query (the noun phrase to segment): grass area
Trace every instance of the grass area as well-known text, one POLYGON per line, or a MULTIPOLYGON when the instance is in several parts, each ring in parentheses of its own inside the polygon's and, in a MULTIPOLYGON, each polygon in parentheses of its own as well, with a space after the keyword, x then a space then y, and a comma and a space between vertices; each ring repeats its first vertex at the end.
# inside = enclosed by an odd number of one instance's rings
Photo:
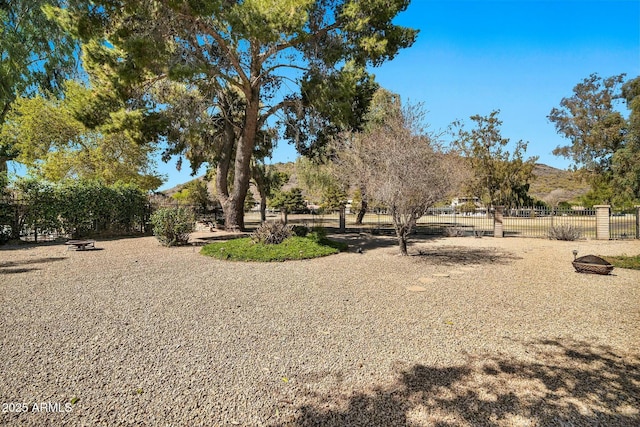
POLYGON ((245 238, 235 239, 224 242, 218 242, 205 245, 201 250, 201 254, 224 260, 243 261, 254 261, 265 262, 307 259, 320 257, 338 253, 347 250, 347 244, 330 240, 325 238, 317 239, 310 237, 300 237, 294 236, 286 240, 280 244, 274 245, 255 243, 249 238, 245 238))
POLYGON ((640 255, 632 256, 622 255, 620 256, 607 256, 602 258, 606 260, 610 263, 615 267, 621 268, 630 269, 640 270, 640 255))

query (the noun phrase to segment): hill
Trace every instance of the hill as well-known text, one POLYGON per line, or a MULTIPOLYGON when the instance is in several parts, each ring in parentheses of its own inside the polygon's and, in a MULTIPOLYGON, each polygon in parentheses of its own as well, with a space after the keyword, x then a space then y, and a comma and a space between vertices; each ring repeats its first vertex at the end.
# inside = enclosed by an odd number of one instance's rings
POLYGON ((553 190, 563 190, 567 201, 576 201, 589 190, 589 185, 580 179, 575 172, 558 169, 544 164, 536 164, 533 172, 535 179, 531 182, 529 194, 531 197, 544 201, 553 190))

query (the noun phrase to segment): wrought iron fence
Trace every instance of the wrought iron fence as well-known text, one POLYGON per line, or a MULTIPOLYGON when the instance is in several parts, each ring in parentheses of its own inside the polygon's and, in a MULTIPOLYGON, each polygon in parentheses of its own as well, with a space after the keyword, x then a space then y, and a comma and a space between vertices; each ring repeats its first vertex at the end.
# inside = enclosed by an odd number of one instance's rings
POLYGON ((583 237, 588 238, 596 238, 596 213, 595 209, 557 209, 534 207, 536 208, 522 208, 506 209, 504 213, 503 226, 505 236, 537 237, 542 238, 548 237, 550 232, 553 228, 571 227, 579 229, 583 237))
MULTIPOLYGON (((596 239, 596 209, 556 209, 536 207, 533 208, 523 208, 505 209, 502 223, 504 236, 547 238, 552 228, 570 227, 579 230, 583 238, 596 239)), ((415 232, 419 234, 436 235, 446 234, 453 229, 463 235, 494 235, 494 213, 485 211, 470 213, 457 212, 450 208, 432 208, 418 220, 415 232)), ((366 231, 376 233, 390 233, 393 228, 392 216, 384 210, 373 210, 366 213, 361 224, 356 224, 356 213, 346 213, 345 226, 348 231, 366 231)), ((619 239, 640 238, 637 211, 631 214, 612 214, 609 219, 610 239, 619 239)), ((339 228, 339 212, 319 212, 308 214, 290 214, 288 220, 292 223, 301 223, 310 226, 318 226, 339 228)), ((249 225, 260 222, 259 212, 250 212, 245 215, 245 223, 249 225)), ((267 220, 280 220, 280 212, 268 211, 267 220)))
MULTIPOLYGON (((435 235, 439 235, 446 234, 448 230, 455 229, 463 234, 468 235, 478 234, 487 235, 493 233, 493 217, 485 213, 463 213, 457 212, 449 208, 430 208, 426 214, 417 220, 415 232, 418 234, 435 235)), ((356 224, 357 215, 355 213, 347 214, 346 219, 346 227, 354 229, 363 229, 375 232, 382 232, 393 229, 393 217, 386 211, 379 210, 369 212, 364 216, 361 224, 356 224)), ((337 221, 338 214, 334 214, 337 221)))
MULTIPOLYGON (((485 213, 467 214, 456 212, 449 208, 434 208, 428 210, 427 214, 418 219, 415 232, 419 234, 441 235, 448 229, 458 228, 468 235, 475 233, 489 234, 493 233, 493 217, 485 213)), ((363 231, 377 233, 390 233, 393 228, 393 217, 385 210, 372 210, 367 212, 360 223, 356 223, 357 217, 357 212, 347 213, 345 217, 345 226, 350 231, 363 231)), ((318 226, 332 228, 339 228, 340 215, 339 211, 331 212, 318 211, 304 214, 288 214, 288 222, 296 224, 303 224, 313 227, 318 226)), ((245 213, 245 224, 250 226, 260 222, 260 213, 252 211, 245 213)), ((279 211, 267 210, 267 220, 280 220, 281 216, 279 211)))
POLYGON ((610 215, 609 221, 610 239, 640 239, 640 225, 637 213, 621 213, 615 212, 610 215))
MULTIPOLYGON (((505 209, 502 223, 504 236, 512 236, 546 238, 553 227, 571 226, 580 230, 584 238, 596 239, 596 209, 548 209, 536 207, 534 208, 523 208, 505 209)), ((415 233, 427 235, 446 235, 452 231, 459 235, 492 236, 494 231, 494 213, 485 211, 473 212, 459 212, 449 207, 429 209, 425 215, 418 219, 415 233)), ((370 210, 363 218, 361 223, 356 224, 357 212, 346 213, 345 222, 347 231, 355 232, 359 231, 388 234, 393 233, 393 219, 389 212, 382 210, 370 210)), ((619 213, 614 210, 609 219, 610 239, 640 239, 640 224, 636 209, 633 213, 619 213)), ((287 215, 291 224, 304 224, 310 227, 340 228, 340 212, 321 212, 295 213, 287 215)), ((142 231, 153 208, 174 206, 184 206, 192 209, 199 221, 214 224, 223 217, 221 209, 204 209, 198 206, 189 206, 171 201, 161 203, 153 203, 137 225, 142 231)), ((55 227, 32 230, 28 226, 21 229, 21 238, 25 240, 37 239, 42 240, 49 240, 65 235, 65 231, 55 227)), ((250 229, 258 226, 261 220, 259 211, 253 210, 245 213, 245 225, 250 229)), ((273 221, 282 219, 280 211, 268 210, 266 214, 267 220, 273 221)), ((99 221, 94 221, 91 228, 93 232, 100 232, 105 226, 99 221)))
MULTIPOLYGON (((580 230, 583 238, 596 239, 596 209, 555 209, 536 207, 505 209, 502 222, 504 236, 547 238, 552 227, 573 227, 580 230)), ((452 231, 468 236, 492 236, 494 232, 494 213, 485 211, 471 212, 460 212, 448 207, 429 209, 425 215, 418 219, 415 233, 426 235, 446 235, 452 231)), ((345 224, 347 231, 355 232, 360 231, 375 233, 389 234, 393 232, 393 219, 389 212, 380 209, 367 211, 360 224, 356 224, 357 212, 346 213, 345 224)), ((612 213, 609 219, 610 239, 640 239, 640 228, 637 210, 632 213, 612 213)), ((288 222, 294 224, 302 224, 312 227, 340 228, 340 213, 318 211, 306 213, 292 213, 288 215, 288 222)), ((183 206, 193 210, 198 221, 214 224, 224 217, 220 208, 203 210, 200 206, 180 204, 173 201, 155 204, 154 208, 183 206)), ((245 212, 244 221, 249 229, 257 227, 261 221, 260 211, 255 210, 245 212)), ((269 209, 266 213, 266 220, 275 221, 282 219, 281 212, 269 209)))

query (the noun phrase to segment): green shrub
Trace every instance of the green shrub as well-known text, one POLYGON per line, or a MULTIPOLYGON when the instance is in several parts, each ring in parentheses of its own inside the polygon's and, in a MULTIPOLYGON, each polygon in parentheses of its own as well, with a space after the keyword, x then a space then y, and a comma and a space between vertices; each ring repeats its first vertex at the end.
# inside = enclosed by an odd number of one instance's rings
POLYGON ((23 232, 55 232, 68 234, 74 237, 93 234, 122 234, 142 231, 148 216, 148 199, 145 193, 134 185, 117 183, 108 187, 99 181, 77 180, 71 179, 56 183, 30 178, 21 178, 14 181, 9 189, 0 190, 0 228, 10 231, 11 237, 17 239, 23 232))
POLYGON ((254 243, 269 244, 279 244, 293 235, 293 231, 292 226, 286 225, 280 222, 263 222, 251 235, 251 239, 254 243))
POLYGON ((308 227, 304 225, 293 225, 292 227, 292 231, 295 236, 301 237, 305 237, 310 231, 309 227, 308 227))
POLYGON ((253 261, 266 262, 307 259, 320 257, 338 253, 347 249, 346 244, 326 240, 322 243, 315 242, 307 238, 294 236, 277 245, 269 244, 255 243, 249 238, 242 238, 234 239, 224 242, 217 242, 206 245, 201 249, 201 254, 223 260, 238 261, 253 261))
POLYGON ((153 232, 157 239, 165 246, 172 246, 186 244, 188 241, 190 233, 194 231, 195 227, 195 219, 192 211, 186 208, 180 207, 176 208, 163 208, 159 209, 151 215, 150 221, 153 227, 153 232))
POLYGON ((322 227, 314 227, 311 232, 306 237, 315 242, 322 242, 326 240, 327 233, 325 229, 322 227))
POLYGON ((562 224, 551 227, 548 234, 549 239, 555 240, 572 241, 582 238, 582 230, 579 228, 570 224, 562 224))

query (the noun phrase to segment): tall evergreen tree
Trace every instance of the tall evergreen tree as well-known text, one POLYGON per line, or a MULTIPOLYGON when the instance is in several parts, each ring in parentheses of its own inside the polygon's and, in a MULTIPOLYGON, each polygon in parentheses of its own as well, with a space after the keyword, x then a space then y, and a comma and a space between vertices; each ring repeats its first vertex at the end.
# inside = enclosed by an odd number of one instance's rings
POLYGON ((614 184, 623 197, 636 204, 640 201, 640 77, 637 77, 625 83, 622 88, 622 94, 630 111, 625 138, 625 145, 614 153, 612 161, 612 167, 614 175, 614 184))
POLYGON ((625 140, 627 121, 616 107, 622 96, 620 88, 624 80, 624 73, 604 79, 596 74, 592 74, 574 87, 572 96, 561 99, 559 108, 553 108, 548 117, 555 126, 558 133, 568 139, 571 144, 557 147, 552 153, 571 159, 575 167, 590 184, 592 189, 591 193, 588 197, 589 203, 611 203, 615 193, 614 186, 613 159, 616 152, 625 147, 625 140))
MULTIPOLYGON (((251 175, 251 161, 262 129, 275 122, 274 116, 284 118, 285 136, 297 142, 302 152, 314 144, 313 139, 330 133, 330 129, 353 125, 364 108, 373 83, 365 67, 379 65, 395 56, 399 50, 412 44, 418 32, 392 24, 393 18, 408 6, 409 0, 215 0, 204 2, 147 0, 71 0, 71 8, 79 33, 86 37, 98 37, 123 53, 119 65, 121 79, 148 85, 139 87, 150 88, 161 79, 177 82, 203 100, 202 122, 217 120, 218 125, 209 129, 199 128, 183 148, 215 146, 217 166, 217 193, 225 214, 227 228, 244 228, 243 207, 251 175), (233 103, 240 109, 228 109, 230 96, 235 96, 233 103)), ((169 144, 176 143, 167 135, 169 144)))

